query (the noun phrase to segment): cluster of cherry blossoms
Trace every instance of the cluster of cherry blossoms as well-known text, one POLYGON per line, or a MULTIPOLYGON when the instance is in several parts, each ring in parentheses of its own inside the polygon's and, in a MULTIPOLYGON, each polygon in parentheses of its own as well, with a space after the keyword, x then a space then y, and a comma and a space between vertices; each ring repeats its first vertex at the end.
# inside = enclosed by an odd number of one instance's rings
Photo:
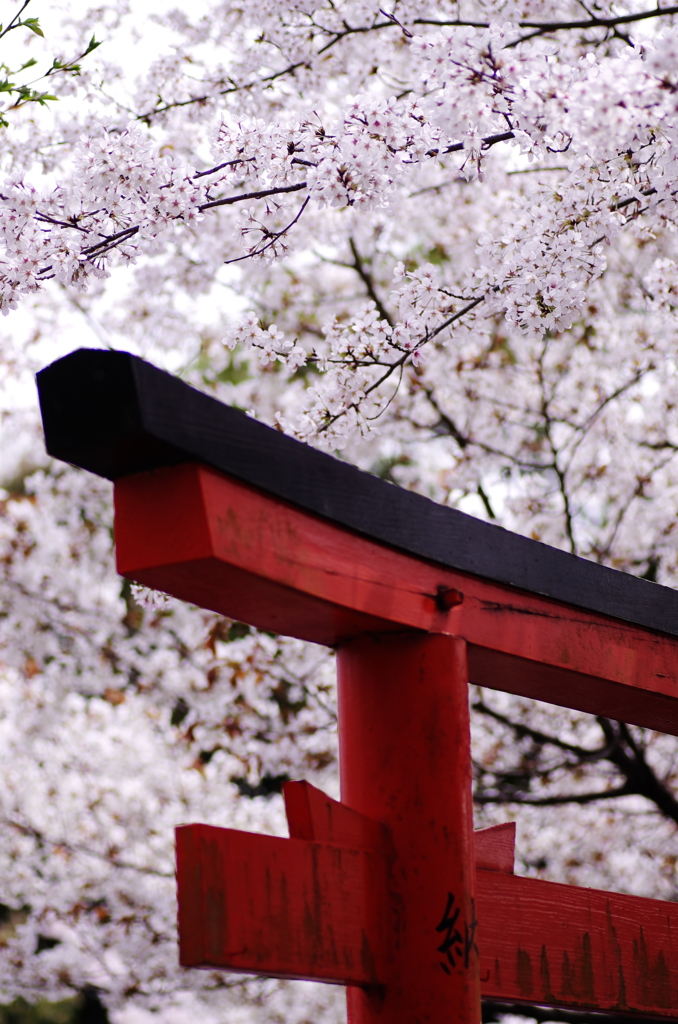
POLYGON ((86 289, 88 279, 105 276, 113 255, 129 261, 172 244, 165 236, 173 224, 196 234, 205 211, 257 199, 266 203, 247 207, 235 224, 245 243, 240 259, 265 254, 269 260, 289 254, 289 239, 308 205, 368 209, 374 204, 397 204, 400 191, 424 163, 450 157, 467 179, 479 171, 495 145, 511 143, 518 164, 527 157, 547 162, 553 153, 566 163, 566 173, 535 196, 519 196, 507 231, 479 244, 480 267, 475 270, 476 284, 483 279, 490 310, 500 311, 524 330, 567 329, 582 306, 584 285, 605 269, 603 245, 646 205, 658 217, 671 219, 676 188, 675 158, 671 145, 675 132, 675 106, 663 72, 662 55, 672 52, 670 35, 601 63, 592 52, 572 63, 561 60, 552 42, 520 42, 517 28, 507 22, 484 29, 465 27, 406 37, 413 73, 422 95, 381 98, 365 94, 346 103, 340 115, 329 118, 312 108, 291 119, 218 118, 210 130, 214 168, 202 172, 158 154, 145 132, 134 126, 81 139, 76 149, 69 179, 45 194, 16 176, 5 184, 0 225, 6 252, 1 280, 4 310, 51 278, 86 289))
POLYGON ((0 235, 4 250, 0 275, 1 307, 4 314, 15 307, 21 294, 35 291, 50 278, 84 291, 90 278, 108 277, 107 258, 112 249, 124 259, 133 259, 136 248, 131 249, 124 243, 139 236, 151 253, 164 233, 177 220, 191 223, 201 218, 200 207, 205 200, 204 188, 192 179, 190 170, 173 165, 168 158, 158 158, 142 130, 131 127, 119 132, 101 131, 96 138, 82 137, 76 147, 70 179, 47 192, 41 192, 18 175, 5 181, 0 194, 0 235))
MULTIPOLYGON (((486 30, 467 28, 412 39, 411 46, 426 67, 421 79, 427 92, 407 114, 427 129, 421 147, 406 139, 407 158, 399 172, 446 152, 462 151, 460 171, 468 177, 480 169, 490 147, 509 140, 532 159, 548 161, 553 153, 566 164, 557 177, 513 198, 510 215, 499 233, 479 232, 475 264, 463 278, 462 290, 470 296, 469 314, 481 296, 486 312, 501 315, 526 333, 568 330, 582 312, 588 285, 606 270, 606 246, 642 213, 649 232, 652 221, 673 224, 677 186, 674 139, 676 110, 657 55, 672 51, 668 37, 602 64, 591 54, 568 67, 558 60, 553 44, 514 46, 516 34, 509 24, 486 30)), ((384 390, 374 397, 375 367, 373 330, 367 328, 364 338, 355 323, 340 327, 341 343, 330 332, 325 353, 311 355, 325 371, 322 386, 309 389, 313 407, 324 406, 324 418, 311 416, 305 438, 372 396, 352 425, 362 428, 390 398, 384 390)), ((248 174, 267 168, 288 182, 292 164, 297 163, 318 192, 318 176, 328 170, 327 159, 318 159, 318 146, 287 138, 289 171, 281 171, 271 149, 262 160, 262 127, 258 126, 254 148, 231 141, 230 155, 237 153, 249 161, 248 174), (312 172, 304 172, 308 162, 315 164, 312 172)), ((352 116, 364 129, 366 138, 350 137, 350 153, 367 153, 382 144, 394 154, 402 151, 404 135, 391 127, 403 118, 393 99, 376 114, 353 109, 352 116)), ((435 316, 406 326, 414 366, 421 357, 423 345, 438 334, 435 316)), ((349 203, 345 189, 346 166, 331 171, 333 203, 349 203)), ((332 132, 331 144, 344 160, 346 152, 332 132)), ((389 335, 387 325, 375 314, 382 339, 389 335)), ((277 127, 272 138, 279 154, 284 151, 277 127)), ((387 185, 392 192, 394 178, 389 173, 387 185)), ((263 181, 274 181, 264 169, 263 181)), ((326 132, 317 130, 326 145, 326 132)), ((355 169, 355 158, 345 165, 355 169)))

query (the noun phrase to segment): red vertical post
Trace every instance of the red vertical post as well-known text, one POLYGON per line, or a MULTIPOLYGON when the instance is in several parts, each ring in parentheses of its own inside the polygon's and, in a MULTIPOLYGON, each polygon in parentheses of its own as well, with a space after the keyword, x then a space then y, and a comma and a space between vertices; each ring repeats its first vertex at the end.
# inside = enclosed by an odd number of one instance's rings
POLYGON ((468 682, 465 640, 453 636, 365 635, 338 648, 340 766, 342 801, 362 814, 384 821, 391 831, 394 846, 390 880, 393 946, 390 980, 383 990, 347 989, 349 1024, 477 1024, 480 1020, 480 989, 476 929, 468 682))

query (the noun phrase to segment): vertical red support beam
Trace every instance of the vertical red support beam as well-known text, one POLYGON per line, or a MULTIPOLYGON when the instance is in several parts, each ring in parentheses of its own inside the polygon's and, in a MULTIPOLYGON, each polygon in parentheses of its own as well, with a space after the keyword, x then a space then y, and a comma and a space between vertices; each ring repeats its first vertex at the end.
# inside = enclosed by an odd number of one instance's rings
POLYGON ((338 653, 340 755, 342 801, 361 813, 386 823, 391 831, 394 847, 390 882, 394 936, 390 981, 382 991, 348 988, 349 1024, 477 1024, 480 1020, 480 989, 476 929, 468 681, 465 640, 441 635, 390 635, 364 636, 341 646, 338 653))

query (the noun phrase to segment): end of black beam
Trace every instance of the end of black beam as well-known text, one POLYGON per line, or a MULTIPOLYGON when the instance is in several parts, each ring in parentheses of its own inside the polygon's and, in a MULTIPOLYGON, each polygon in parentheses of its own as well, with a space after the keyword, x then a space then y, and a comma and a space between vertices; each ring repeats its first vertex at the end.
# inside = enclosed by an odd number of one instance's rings
POLYGON ((56 361, 37 374, 37 384, 47 452, 53 457, 112 480, 135 473, 180 463, 197 457, 195 453, 170 440, 149 421, 153 394, 161 390, 166 413, 173 408, 179 420, 186 405, 186 390, 198 400, 211 401, 176 378, 125 352, 80 349, 56 361))

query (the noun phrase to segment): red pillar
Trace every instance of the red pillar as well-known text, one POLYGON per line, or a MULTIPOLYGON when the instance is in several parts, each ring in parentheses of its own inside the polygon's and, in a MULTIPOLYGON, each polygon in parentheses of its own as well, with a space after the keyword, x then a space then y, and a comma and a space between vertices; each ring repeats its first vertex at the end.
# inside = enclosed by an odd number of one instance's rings
POLYGON ((349 1024, 477 1024, 480 1020, 480 985, 475 930, 473 831, 466 644, 461 638, 438 635, 389 634, 362 637, 341 646, 338 652, 340 762, 342 801, 357 811, 388 824, 393 838, 394 852, 390 881, 394 941, 391 980, 382 991, 347 990, 349 1024))

